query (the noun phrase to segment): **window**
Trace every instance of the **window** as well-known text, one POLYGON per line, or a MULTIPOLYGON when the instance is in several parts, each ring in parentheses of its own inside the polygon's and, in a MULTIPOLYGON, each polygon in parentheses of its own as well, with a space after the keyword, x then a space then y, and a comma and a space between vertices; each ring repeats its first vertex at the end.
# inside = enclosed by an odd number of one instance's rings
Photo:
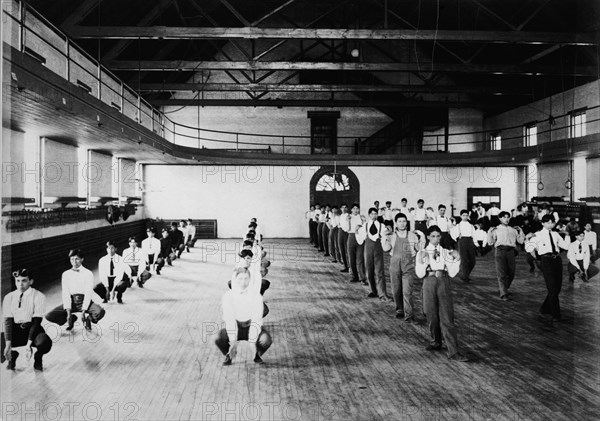
POLYGON ((586 135, 586 109, 581 109, 579 110, 575 110, 570 113, 570 137, 572 138, 577 137, 581 137, 586 135))
POLYGON ((496 151, 501 149, 501 136, 499 133, 495 133, 490 135, 490 150, 496 151))
POLYGON ((532 146, 537 145, 537 127, 536 123, 529 123, 525 125, 524 126, 524 146, 532 146))
POLYGON ((348 178, 345 174, 337 173, 336 174, 330 173, 322 176, 317 183, 316 187, 316 191, 346 191, 350 190, 350 183, 348 178))

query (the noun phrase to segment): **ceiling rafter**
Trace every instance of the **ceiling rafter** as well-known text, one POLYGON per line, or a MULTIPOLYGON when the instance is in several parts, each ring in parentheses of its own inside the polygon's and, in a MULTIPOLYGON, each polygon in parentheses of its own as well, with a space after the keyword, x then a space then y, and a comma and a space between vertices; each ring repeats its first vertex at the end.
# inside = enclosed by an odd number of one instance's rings
POLYGON ((75 38, 80 39, 225 39, 313 39, 340 40, 394 40, 441 41, 531 44, 554 44, 597 45, 596 33, 560 32, 489 31, 479 30, 444 30, 362 29, 314 28, 290 28, 220 27, 214 28, 200 27, 148 26, 144 27, 130 26, 72 26, 69 33, 75 38))
POLYGON ((255 27, 265 20, 276 14, 296 1, 297 0, 289 0, 284 3, 271 11, 264 15, 260 18, 251 23, 250 26, 255 27))
POLYGON ((103 0, 85 0, 80 3, 78 7, 62 21, 61 25, 62 27, 74 25, 79 23, 87 16, 97 7, 98 7, 103 0))
POLYGON ((227 0, 218 0, 228 9, 229 9, 232 14, 242 23, 246 26, 251 26, 250 22, 243 17, 227 0))
POLYGON ((246 70, 250 71, 277 70, 334 70, 357 71, 408 72, 418 71, 424 68, 429 68, 436 72, 461 73, 487 73, 496 75, 509 74, 540 75, 544 74, 553 75, 588 76, 597 76, 597 66, 570 66, 564 69, 560 69, 555 66, 493 64, 472 64, 468 65, 453 63, 433 63, 429 62, 417 63, 388 63, 354 62, 294 61, 272 61, 268 62, 256 61, 223 61, 165 60, 114 60, 106 63, 111 69, 132 71, 139 70, 155 71, 168 70, 191 71, 201 68, 207 70, 246 70))

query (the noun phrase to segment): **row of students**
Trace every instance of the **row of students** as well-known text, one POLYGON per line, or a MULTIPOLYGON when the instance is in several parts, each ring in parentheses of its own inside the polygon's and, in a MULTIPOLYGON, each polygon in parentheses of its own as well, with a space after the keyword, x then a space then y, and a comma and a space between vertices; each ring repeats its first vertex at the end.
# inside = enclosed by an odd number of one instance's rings
POLYGON ((223 365, 228 366, 232 364, 237 352, 238 342, 247 341, 255 346, 254 363, 263 364, 262 356, 272 344, 272 339, 269 333, 263 326, 263 319, 268 314, 269 310, 263 299, 263 295, 271 284, 266 278, 270 264, 263 246, 263 238, 256 218, 252 218, 248 227, 248 233, 243 237, 242 249, 239 255, 240 260, 234 267, 231 279, 228 283, 228 290, 223 294, 222 301, 223 319, 225 326, 218 334, 215 344, 225 357, 223 365))

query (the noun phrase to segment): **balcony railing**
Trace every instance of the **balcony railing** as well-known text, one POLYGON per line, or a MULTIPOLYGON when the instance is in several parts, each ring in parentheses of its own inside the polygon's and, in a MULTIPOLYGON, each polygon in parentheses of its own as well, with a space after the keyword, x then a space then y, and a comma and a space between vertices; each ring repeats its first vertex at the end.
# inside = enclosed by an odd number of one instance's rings
MULTIPOLYGON (((210 130, 174 122, 162 112, 154 107, 133 89, 73 42, 61 31, 25 2, 13 0, 3 2, 3 39, 15 48, 39 61, 50 70, 72 83, 75 89, 82 89, 119 112, 174 144, 190 147, 246 152, 254 149, 275 153, 311 154, 311 137, 307 136, 263 134, 210 130)), ((522 125, 487 130, 446 134, 442 133, 422 134, 422 147, 414 149, 415 137, 407 139, 370 138, 378 151, 382 144, 400 151, 410 149, 411 153, 454 152, 489 150, 491 133, 502 135, 502 148, 506 149, 523 146, 522 125)), ((569 113, 557 116, 547 116, 543 124, 549 128, 538 127, 538 143, 570 137, 569 113), (562 120, 564 124, 556 124, 562 120)), ((356 136, 337 136, 337 154, 357 154, 374 153, 376 149, 356 136)), ((600 118, 599 106, 588 107, 586 111, 593 111, 597 118, 588 118, 586 124, 588 134, 600 131, 598 122, 600 118)))

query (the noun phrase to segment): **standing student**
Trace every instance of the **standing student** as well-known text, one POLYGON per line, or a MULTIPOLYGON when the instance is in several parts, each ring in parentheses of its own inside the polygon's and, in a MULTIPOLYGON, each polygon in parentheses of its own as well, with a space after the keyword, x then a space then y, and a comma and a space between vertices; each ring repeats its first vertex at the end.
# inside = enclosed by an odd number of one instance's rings
POLYGON ((147 257, 148 263, 147 271, 154 270, 156 265, 156 260, 157 256, 160 252, 161 247, 161 243, 155 236, 156 232, 155 228, 151 227, 146 230, 147 234, 147 238, 143 240, 141 246, 147 257))
POLYGON ((491 207, 487 210, 487 215, 490 221, 490 226, 494 227, 498 226, 500 224, 499 217, 500 210, 497 206, 496 203, 491 203, 491 207))
POLYGON ((449 232, 451 225, 450 220, 445 214, 446 210, 446 206, 441 203, 438 207, 438 214, 431 219, 429 223, 431 225, 437 225, 440 229, 442 233, 441 245, 445 248, 450 250, 454 248, 454 242, 451 237, 449 232))
POLYGON ((425 235, 419 236, 420 231, 408 231, 408 222, 406 214, 398 213, 395 218, 395 230, 391 233, 387 232, 382 238, 382 248, 384 252, 390 252, 391 256, 389 270, 392 289, 392 296, 395 304, 396 318, 404 318, 405 321, 410 323, 414 322, 413 286, 415 274, 415 260, 416 254, 425 244, 425 235))
POLYGON ((495 262, 500 298, 506 302, 509 298, 510 293, 509 289, 514 279, 516 266, 515 259, 517 248, 517 243, 522 244, 524 243, 525 236, 520 227, 514 228, 509 225, 510 215, 507 211, 503 211, 498 214, 499 225, 490 229, 487 238, 489 244, 495 247, 495 262))
POLYGON ((255 345, 256 350, 254 362, 263 363, 262 356, 272 344, 271 336, 263 327, 263 300, 260 294, 249 288, 251 276, 247 268, 237 268, 232 279, 231 289, 224 294, 222 299, 223 317, 225 328, 221 330, 215 344, 225 356, 223 365, 227 366, 232 364, 237 352, 237 345, 239 341, 247 341, 255 345))
POLYGON ((310 210, 305 213, 305 216, 308 221, 308 225, 310 242, 312 244, 316 243, 315 242, 315 240, 313 236, 313 225, 315 210, 315 206, 311 205, 309 209, 310 210))
POLYGON ((568 265, 569 281, 574 282, 575 275, 580 274, 581 279, 584 283, 588 281, 587 271, 590 263, 590 252, 584 240, 586 235, 581 230, 575 233, 575 240, 569 246, 567 256, 569 263, 568 265))
POLYGON ((195 247, 194 246, 196 241, 195 236, 196 238, 196 227, 193 222, 192 219, 188 219, 187 222, 187 236, 185 240, 186 248, 186 249, 189 254, 191 248, 195 247))
POLYGON ((414 218, 415 230, 419 230, 423 233, 427 233, 427 213, 424 207, 424 200, 420 198, 417 202, 417 207, 414 211, 414 218))
POLYGON ((143 286, 144 280, 140 278, 140 276, 146 267, 148 263, 147 258, 143 250, 138 247, 135 237, 129 237, 129 247, 123 251, 123 259, 125 264, 129 265, 131 273, 131 284, 132 286, 136 281, 141 288, 143 286))
POLYGON ((77 248, 69 252, 69 257, 72 268, 63 272, 61 280, 62 294, 62 304, 56 307, 44 316, 48 321, 61 325, 68 323, 66 330, 71 331, 77 318, 72 312, 81 312, 81 317, 87 330, 91 330, 91 322, 96 323, 104 317, 105 311, 102 307, 92 301, 93 287, 93 275, 91 271, 83 266, 84 256, 83 252, 77 248))
POLYGON ((479 216, 476 203, 475 205, 474 203, 471 208, 471 210, 469 214, 469 220, 473 226, 474 225, 478 222, 479 216))
POLYGON ((12 348, 25 346, 25 350, 28 360, 33 353, 33 348, 36 348, 34 359, 34 370, 43 371, 43 356, 49 352, 52 347, 52 341, 46 333, 41 324, 45 311, 45 297, 43 293, 31 287, 34 281, 28 269, 22 269, 12 273, 16 288, 17 289, 4 297, 2 309, 4 320, 4 331, 1 335, 1 343, 0 358, 2 363, 8 359, 7 369, 14 370, 19 353, 12 348))
POLYGON ((559 296, 562 286, 562 259, 560 255, 560 249, 568 250, 569 245, 569 241, 562 238, 558 233, 553 231, 555 223, 553 215, 548 214, 544 214, 541 220, 543 229, 535 234, 526 245, 526 250, 535 257, 535 251, 539 255, 540 263, 540 267, 542 271, 548 293, 540 309, 540 315, 544 322, 560 321, 562 319, 559 300, 559 296))
POLYGON ((487 232, 483 230, 479 224, 474 225, 475 230, 473 234, 473 240, 475 245, 476 257, 478 253, 482 257, 487 254, 488 251, 487 232))
POLYGON ((403 213, 407 218, 407 228, 410 232, 411 228, 410 218, 411 220, 410 211, 410 210, 407 204, 407 200, 406 198, 402 198, 401 200, 401 204, 399 209, 399 213, 403 213))
POLYGON ((323 246, 325 252, 324 257, 328 257, 332 255, 329 248, 329 222, 331 218, 331 209, 329 205, 326 205, 324 212, 324 222, 322 226, 322 230, 323 246))
POLYGON ((415 270, 416 276, 423 279, 422 293, 423 297, 423 308, 426 316, 431 337, 431 341, 426 350, 433 351, 442 349, 442 337, 446 343, 448 359, 465 363, 468 359, 459 350, 456 328, 454 321, 454 315, 452 295, 450 284, 450 277, 454 277, 458 271, 459 265, 456 251, 450 251, 440 246, 441 230, 436 226, 431 226, 428 231, 429 244, 421 251, 417 252, 415 270))
POLYGON ((100 259, 98 264, 99 276, 99 283, 94 290, 99 295, 104 298, 104 303, 115 298, 115 293, 118 304, 123 304, 122 298, 123 294, 129 285, 131 274, 131 270, 129 265, 125 264, 123 259, 120 255, 116 253, 116 247, 113 241, 107 241, 106 246, 107 254, 100 259))
POLYGON ((318 227, 319 219, 321 213, 320 204, 315 204, 315 208, 314 215, 312 219, 312 227, 311 236, 314 241, 314 247, 318 249, 319 247, 319 236, 318 231, 319 231, 318 227))
POLYGON ((351 282, 361 282, 366 283, 366 279, 364 261, 364 244, 358 242, 356 236, 363 223, 359 211, 360 209, 358 204, 353 204, 351 210, 351 215, 348 216, 350 230, 348 234, 347 249, 350 266, 352 273, 352 277, 351 282))
POLYGON ((457 225, 452 228, 451 232, 452 238, 458 242, 458 250, 460 257, 460 268, 459 277, 464 282, 471 282, 470 275, 476 263, 475 247, 473 239, 474 232, 474 228, 469 221, 469 214, 468 210, 464 209, 460 212, 461 221, 457 225))
POLYGON ((356 239, 360 243, 364 237, 364 254, 366 274, 371 291, 367 297, 378 297, 385 302, 390 301, 390 297, 387 294, 384 272, 383 257, 383 251, 381 243, 381 237, 383 233, 383 224, 378 221, 378 209, 373 207, 369 209, 368 215, 369 219, 366 224, 362 227, 363 233, 356 239))
POLYGON ((597 235, 592 229, 592 224, 588 221, 584 226, 584 242, 588 245, 590 254, 590 262, 594 262, 596 258, 597 242, 597 235))
POLYGON ((322 252, 325 251, 324 232, 323 228, 326 223, 327 215, 326 210, 328 206, 324 206, 326 207, 321 208, 318 214, 318 220, 317 218, 318 223, 317 227, 318 241, 318 250, 322 252))
POLYGON ((387 205, 382 209, 382 213, 381 215, 383 219, 382 223, 386 223, 386 220, 387 222, 392 224, 388 224, 389 226, 393 226, 394 216, 392 207, 392 202, 390 201, 386 201, 385 205, 387 205))
POLYGON ((347 248, 348 234, 350 230, 350 220, 346 204, 341 204, 341 213, 339 217, 338 238, 338 247, 340 254, 341 262, 345 267, 340 271, 343 273, 348 273, 349 271, 348 255, 347 248))
POLYGON ((328 243, 331 256, 333 258, 332 263, 336 263, 341 259, 339 256, 339 251, 337 247, 337 242, 339 221, 338 208, 334 205, 331 210, 330 214, 330 218, 328 222, 327 222, 329 230, 328 243))

